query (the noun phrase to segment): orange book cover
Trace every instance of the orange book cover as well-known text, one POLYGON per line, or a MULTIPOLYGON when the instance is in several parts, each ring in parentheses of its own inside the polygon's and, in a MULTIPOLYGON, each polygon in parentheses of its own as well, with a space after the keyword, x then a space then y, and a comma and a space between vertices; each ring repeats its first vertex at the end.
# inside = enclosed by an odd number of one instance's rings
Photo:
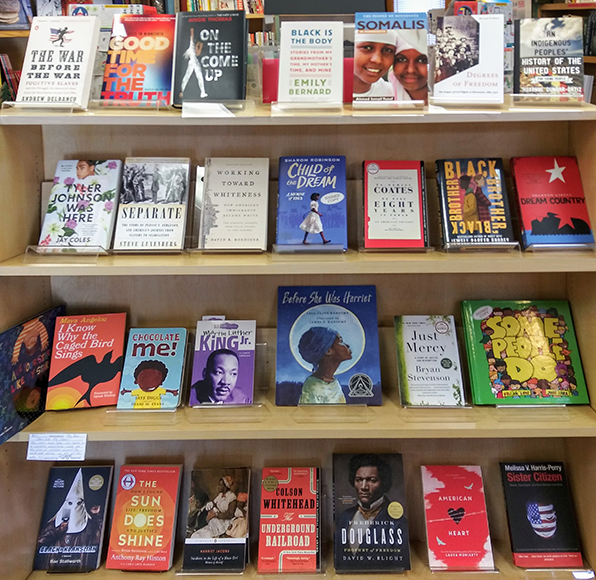
POLYGON ((148 466, 124 465, 120 469, 106 565, 107 569, 132 570, 167 571, 171 567, 174 547, 174 535, 176 523, 177 507, 182 466, 178 465, 148 466))
POLYGON ((46 406, 46 410, 56 410, 113 405, 117 403, 123 360, 124 337, 126 318, 126 313, 68 316, 57 317, 50 371, 46 406))

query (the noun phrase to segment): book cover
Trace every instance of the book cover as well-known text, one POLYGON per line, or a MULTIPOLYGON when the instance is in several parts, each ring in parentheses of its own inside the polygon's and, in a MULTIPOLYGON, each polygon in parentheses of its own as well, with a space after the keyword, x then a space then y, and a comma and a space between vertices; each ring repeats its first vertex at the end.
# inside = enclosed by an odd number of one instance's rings
POLYGON ((126 313, 64 316, 57 317, 54 343, 51 358, 46 410, 56 410, 113 405, 117 403, 123 360, 124 337, 126 318, 126 313))
POLYGON ((545 157, 520 157, 511 159, 511 170, 517 197, 522 238, 524 248, 537 247, 563 248, 594 244, 594 238, 587 209, 579 168, 575 157, 545 157))
POLYGON ((39 240, 39 246, 58 247, 100 247, 105 250, 110 249, 118 202, 122 175, 122 161, 112 160, 62 160, 58 162, 47 208, 39 240))
POLYGON ((187 338, 186 328, 134 328, 129 331, 128 342, 117 404, 117 409, 175 409, 180 405, 187 338))
POLYGON ((419 101, 428 104, 428 58, 427 35, 427 13, 389 13, 356 13, 355 18, 353 101, 395 101, 400 102, 419 101))
POLYGON ((182 465, 123 465, 120 470, 113 513, 106 565, 107 569, 156 571, 167 571, 172 565, 182 465))
POLYGON ((410 569, 409 535, 407 517, 405 512, 406 500, 402 456, 396 453, 388 454, 363 453, 359 454, 333 454, 334 535, 334 566, 337 573, 349 573, 402 572, 410 569))
POLYGON ((566 18, 553 18, 525 19, 515 21, 514 91, 515 94, 555 97, 557 96, 583 98, 584 93, 583 38, 583 25, 582 18, 564 17, 566 18))
POLYGON ((191 472, 191 493, 189 501, 182 567, 184 572, 224 573, 239 573, 244 571, 248 559, 249 539, 249 511, 250 468, 237 468, 235 469, 196 469, 191 472))
POLYGON ((589 404, 589 398, 577 343, 569 302, 562 300, 498 300, 462 301, 462 312, 469 370, 474 404, 512 405, 589 404))
POLYGON ((426 198, 426 185, 423 161, 364 161, 364 247, 370 249, 400 248, 425 248, 428 244, 426 198))
POLYGON ((443 248, 447 249, 484 248, 503 249, 516 247, 507 193, 502 158, 472 158, 462 159, 436 160, 436 169, 443 248))
POLYGON ((0 6, 0 30, 26 30, 30 29, 33 16, 30 0, 3 0, 0 6))
POLYGON ((526 568, 556 568, 583 567, 583 562, 575 521, 573 506, 563 463, 559 462, 531 463, 514 463, 502 462, 500 467, 504 488, 514 565, 526 568))
POLYGON ((114 17, 107 59, 104 71, 101 98, 107 100, 120 100, 132 102, 136 105, 147 103, 169 106, 171 102, 171 88, 175 25, 175 15, 164 15, 146 16, 117 13, 114 17))
POLYGON ((78 17, 35 17, 32 24, 24 60, 16 101, 20 103, 29 103, 40 104, 47 107, 68 105, 85 108, 88 104, 94 62, 99 36, 99 20, 94 17, 78 17))
POLYGON ((435 103, 457 103, 502 104, 504 100, 504 48, 503 44, 504 18, 503 14, 486 14, 463 16, 445 16, 437 31, 437 41, 435 53, 433 99, 435 103))
POLYGON ((65 306, 58 306, 0 333, 0 445, 19 432, 43 412, 45 405, 51 353, 56 321, 56 317, 64 314, 65 306))
POLYGON ((244 11, 223 11, 221 12, 178 12, 176 16, 176 30, 172 87, 172 101, 174 105, 181 106, 183 102, 238 100, 245 100, 246 86, 247 40, 247 26, 244 11))
POLYGON ((343 103, 343 23, 327 21, 285 21, 281 23, 278 92, 278 102, 283 103, 343 103))
POLYGON ((431 570, 456 571, 491 570, 495 569, 488 522, 481 466, 449 465, 432 466, 421 466, 429 563, 431 570))
POLYGON ((81 467, 52 467, 50 470, 40 528, 36 546, 33 569, 57 573, 66 572, 88 572, 96 569, 100 566, 107 508, 111 490, 113 466, 85 466, 81 467))
POLYGON ((347 250, 347 238, 346 161, 344 156, 322 157, 279 157, 279 189, 277 219, 277 245, 314 244, 338 244, 347 250))
POLYGON ((319 468, 311 467, 299 467, 281 468, 265 467, 262 471, 257 573, 313 573, 320 571, 320 475, 319 468))
POLYGON ((199 247, 206 250, 267 250, 267 242, 269 170, 269 158, 206 158, 205 163, 205 171, 201 238, 199 247))
POLYGON ((183 249, 185 236, 190 167, 190 158, 170 158, 132 157, 126 158, 123 171, 123 181, 119 203, 113 250, 138 252, 143 251, 178 251, 183 249))
POLYGON ((464 387, 454 317, 449 315, 440 316, 430 315, 404 315, 394 317, 397 354, 398 379, 401 402, 403 406, 462 406, 466 404, 464 387))
POLYGON ((287 406, 302 404, 351 404, 382 405, 382 400, 376 301, 376 290, 374 286, 293 286, 278 288, 276 387, 276 405, 287 406))
POLYGON ((192 407, 204 404, 249 404, 253 403, 256 331, 256 320, 202 320, 197 322, 194 357, 189 402, 192 407))

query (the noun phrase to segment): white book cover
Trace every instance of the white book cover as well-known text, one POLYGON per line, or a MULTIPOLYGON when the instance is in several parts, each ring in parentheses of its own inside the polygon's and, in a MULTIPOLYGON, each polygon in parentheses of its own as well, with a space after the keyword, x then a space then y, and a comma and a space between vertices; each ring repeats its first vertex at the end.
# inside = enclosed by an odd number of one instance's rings
POLYGON ((466 404, 456 332, 455 322, 453 316, 413 315, 395 316, 395 329, 399 386, 401 401, 404 406, 462 406, 466 404))
POLYGON ((190 159, 186 158, 127 158, 125 162, 113 250, 134 252, 143 251, 163 252, 183 250, 184 246, 189 185, 190 159))
POLYGON ((98 45, 100 22, 96 16, 62 16, 60 17, 37 17, 33 19, 16 100, 20 103, 32 103, 49 107, 69 105, 86 108, 88 104, 95 57, 98 45))
POLYGON ((503 38, 504 18, 502 14, 485 14, 487 15, 449 16, 443 18, 443 26, 437 29, 437 45, 435 53, 433 102, 437 104, 446 103, 501 104, 504 100, 504 55, 503 38))
POLYGON ((303 21, 300 22, 282 22, 281 27, 281 38, 278 95, 278 102, 283 103, 343 103, 343 22, 303 21))
POLYGON ((205 164, 205 184, 203 200, 202 225, 200 240, 200 248, 207 250, 266 250, 267 244, 269 158, 207 158, 205 164))

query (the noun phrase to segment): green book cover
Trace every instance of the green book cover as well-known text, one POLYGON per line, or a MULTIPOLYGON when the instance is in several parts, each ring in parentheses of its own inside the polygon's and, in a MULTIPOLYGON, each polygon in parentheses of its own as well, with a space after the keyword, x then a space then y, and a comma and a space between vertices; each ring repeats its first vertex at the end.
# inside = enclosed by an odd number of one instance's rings
POLYGON ((588 404, 589 400, 569 304, 563 300, 511 301, 478 300, 461 302, 467 353, 474 404, 518 405, 523 404, 588 404))

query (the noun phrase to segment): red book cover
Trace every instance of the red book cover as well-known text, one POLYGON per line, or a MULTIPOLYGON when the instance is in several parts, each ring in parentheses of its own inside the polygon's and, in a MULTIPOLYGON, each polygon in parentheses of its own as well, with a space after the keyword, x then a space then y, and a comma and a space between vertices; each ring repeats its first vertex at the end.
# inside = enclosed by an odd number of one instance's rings
POLYGON ((131 570, 168 571, 172 564, 178 499, 182 466, 177 465, 151 466, 123 465, 120 470, 110 537, 106 568, 110 569, 131 570))
POLYGON ((595 243, 585 200, 579 168, 575 157, 561 157, 545 156, 543 157, 520 157, 511 159, 511 168, 516 191, 522 237, 524 248, 535 246, 567 247, 595 243))
POLYGON ((319 468, 264 468, 262 473, 260 525, 258 563, 258 573, 304 573, 317 572, 320 567, 319 536, 319 468))
POLYGON ((494 562, 487 517, 485 497, 480 466, 422 466, 422 475, 429 560, 429 567, 434 570, 494 570, 494 562))
POLYGON ((57 318, 50 370, 46 410, 56 410, 113 405, 117 403, 123 360, 124 337, 126 318, 126 313, 67 316, 57 318))

